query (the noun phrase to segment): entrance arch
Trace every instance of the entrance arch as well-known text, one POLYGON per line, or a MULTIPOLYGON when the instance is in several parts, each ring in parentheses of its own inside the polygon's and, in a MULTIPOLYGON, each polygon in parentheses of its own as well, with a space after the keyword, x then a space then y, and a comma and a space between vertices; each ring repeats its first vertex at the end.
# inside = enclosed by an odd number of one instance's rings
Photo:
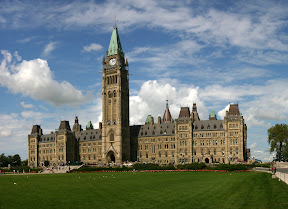
POLYGON ((109 151, 107 154, 106 158, 108 163, 110 163, 114 162, 115 164, 115 155, 113 151, 109 151))
POLYGON ((205 160, 205 163, 209 163, 209 159, 207 157, 205 160))

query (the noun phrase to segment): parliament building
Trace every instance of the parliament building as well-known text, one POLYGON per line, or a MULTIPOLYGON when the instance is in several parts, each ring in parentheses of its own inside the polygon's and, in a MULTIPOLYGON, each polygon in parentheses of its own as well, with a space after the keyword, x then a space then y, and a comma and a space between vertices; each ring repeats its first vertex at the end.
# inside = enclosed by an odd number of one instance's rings
POLYGON ((43 134, 40 125, 33 125, 31 133, 28 136, 28 165, 34 167, 48 165, 53 166, 80 161, 87 164, 96 164, 101 165, 109 163, 113 163, 120 164, 124 162, 156 163, 161 164, 177 164, 197 162, 214 163, 228 163, 245 162, 249 153, 247 146, 247 127, 239 110, 238 104, 230 104, 230 108, 223 120, 218 120, 213 109, 207 120, 201 120, 198 114, 196 103, 193 104, 192 110, 187 107, 180 107, 178 119, 173 119, 169 110, 168 100, 162 117, 155 119, 150 115, 148 115, 144 125, 129 126, 129 85, 128 62, 122 49, 118 32, 117 27, 114 27, 106 56, 103 60, 102 83, 102 122, 99 123, 99 129, 94 129, 90 120, 88 123, 85 130, 83 130, 76 116, 72 130, 68 121, 61 121, 59 127, 56 131, 49 134, 43 134))

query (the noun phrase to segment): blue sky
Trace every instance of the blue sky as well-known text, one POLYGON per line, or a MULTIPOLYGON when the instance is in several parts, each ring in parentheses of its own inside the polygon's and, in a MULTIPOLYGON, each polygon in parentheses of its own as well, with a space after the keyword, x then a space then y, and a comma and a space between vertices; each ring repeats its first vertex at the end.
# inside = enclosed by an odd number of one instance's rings
POLYGON ((74 119, 77 114, 83 127, 91 120, 96 127, 101 119, 101 62, 107 51, 116 15, 118 19, 117 25, 123 49, 129 62, 130 78, 130 125, 143 124, 147 115, 151 114, 155 117, 164 115, 165 100, 169 98, 169 106, 173 117, 177 119, 180 106, 192 106, 193 102, 197 103, 199 115, 202 120, 208 119, 209 113, 213 108, 220 120, 231 103, 238 103, 248 127, 248 145, 251 149, 251 156, 267 161, 271 158, 267 141, 267 129, 277 123, 288 123, 288 15, 288 2, 284 1, 192 1, 121 0, 111 1, 1 1, 0 8, 0 93, 1 97, 0 110, 0 153, 11 154, 19 153, 23 159, 27 159, 27 136, 31 131, 33 124, 40 124, 46 134, 58 128, 61 120, 69 120, 72 127, 74 123, 74 119))

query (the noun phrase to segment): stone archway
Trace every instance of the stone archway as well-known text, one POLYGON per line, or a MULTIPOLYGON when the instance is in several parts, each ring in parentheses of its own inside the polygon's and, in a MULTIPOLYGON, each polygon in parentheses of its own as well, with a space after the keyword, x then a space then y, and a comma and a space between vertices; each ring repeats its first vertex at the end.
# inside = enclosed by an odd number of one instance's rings
POLYGON ((115 155, 113 151, 109 151, 107 154, 106 158, 108 163, 110 163, 114 162, 115 164, 115 155))
POLYGON ((209 163, 209 159, 207 158, 205 158, 205 163, 209 163))

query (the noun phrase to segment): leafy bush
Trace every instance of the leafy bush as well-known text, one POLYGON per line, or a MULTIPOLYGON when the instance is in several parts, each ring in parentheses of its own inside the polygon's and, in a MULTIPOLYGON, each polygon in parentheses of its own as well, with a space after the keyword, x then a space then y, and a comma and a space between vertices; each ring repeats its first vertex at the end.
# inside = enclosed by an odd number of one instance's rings
POLYGON ((179 169, 185 169, 194 170, 205 169, 207 167, 205 163, 192 163, 190 164, 183 164, 183 165, 181 164, 176 167, 179 169))
POLYGON ((244 170, 249 170, 248 166, 244 164, 221 164, 217 165, 213 167, 209 167, 209 169, 214 170, 225 170, 229 171, 244 170))

